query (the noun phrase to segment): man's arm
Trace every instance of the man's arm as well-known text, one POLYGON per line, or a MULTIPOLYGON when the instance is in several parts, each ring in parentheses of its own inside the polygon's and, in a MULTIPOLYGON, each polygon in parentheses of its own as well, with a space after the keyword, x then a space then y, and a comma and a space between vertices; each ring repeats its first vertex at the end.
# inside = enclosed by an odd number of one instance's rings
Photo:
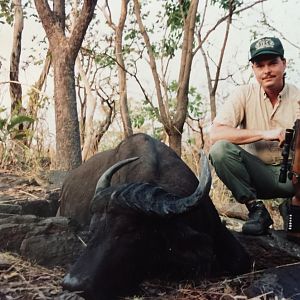
POLYGON ((221 124, 216 122, 214 122, 211 129, 210 134, 211 143, 213 144, 219 140, 226 140, 234 144, 247 144, 261 140, 272 141, 278 140, 281 144, 284 140, 285 129, 280 128, 269 130, 260 130, 244 129, 234 128, 230 126, 221 124))

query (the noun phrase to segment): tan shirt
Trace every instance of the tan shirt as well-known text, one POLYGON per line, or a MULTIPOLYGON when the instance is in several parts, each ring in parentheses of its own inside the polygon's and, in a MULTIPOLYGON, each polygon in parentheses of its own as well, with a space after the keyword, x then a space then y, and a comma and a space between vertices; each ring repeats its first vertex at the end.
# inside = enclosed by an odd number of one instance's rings
MULTIPOLYGON (((298 100, 300 100, 300 90, 292 84, 286 84, 279 95, 277 104, 273 107, 269 99, 262 88, 259 84, 251 84, 249 85, 241 86, 226 102, 220 110, 215 118, 215 122, 233 127, 238 127, 248 129, 268 130, 278 128, 292 128, 297 117, 299 107, 298 100)), ((244 145, 245 150, 259 157, 268 164, 278 164, 282 158, 282 151, 277 141, 259 141, 250 144, 244 145)))

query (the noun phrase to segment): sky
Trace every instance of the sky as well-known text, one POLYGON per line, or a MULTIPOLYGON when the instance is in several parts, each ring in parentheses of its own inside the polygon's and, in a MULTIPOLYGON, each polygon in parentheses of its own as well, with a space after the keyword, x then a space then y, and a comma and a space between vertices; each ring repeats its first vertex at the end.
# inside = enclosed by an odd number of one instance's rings
MULTIPOLYGON (((249 47, 252 37, 250 32, 257 32, 259 37, 263 36, 276 36, 281 38, 285 51, 288 64, 287 79, 290 82, 300 86, 300 36, 298 33, 300 26, 300 18, 298 14, 300 7, 300 0, 267 0, 267 1, 240 15, 235 17, 237 21, 233 23, 233 27, 230 34, 222 68, 223 76, 229 74, 233 74, 234 82, 224 81, 220 82, 219 93, 220 101, 227 96, 237 83, 247 82, 251 74, 251 68, 248 68, 246 72, 241 73, 238 68, 242 66, 247 66, 249 47), (277 29, 274 31, 271 27, 267 29, 261 25, 258 21, 260 17, 259 12, 262 7, 271 26, 277 29)), ((24 27, 22 43, 23 50, 21 59, 30 62, 27 64, 22 63, 22 69, 20 72, 20 80, 24 90, 36 81, 41 69, 41 65, 35 65, 30 59, 31 54, 39 55, 42 62, 44 53, 43 46, 46 48, 46 43, 39 47, 34 36, 42 38, 44 34, 42 27, 30 16, 25 22, 24 27)), ((9 61, 12 42, 12 29, 9 25, 0 25, 0 106, 5 106, 9 105, 9 98, 8 85, 2 83, 8 81, 9 71, 9 61)), ((197 55, 194 60, 191 76, 191 85, 195 86, 201 90, 203 94, 207 93, 206 80, 203 64, 203 60, 201 56, 197 55)), ((210 45, 206 44, 206 49, 211 57, 215 57, 220 47, 223 30, 216 30, 210 38, 210 45)), ((206 30, 210 28, 218 18, 219 9, 210 9, 206 25, 206 30)), ((119 10, 120 1, 113 0, 111 10, 113 14, 114 21, 117 22, 119 10)), ((152 81, 149 68, 149 72, 143 72, 139 74, 144 81, 152 85, 152 81)), ((128 86, 130 97, 138 97, 138 90, 133 83, 128 86)), ((172 65, 170 75, 177 74, 179 62, 172 65)), ((160 1, 154 2, 153 11, 159 11, 161 5, 160 1)), ((48 82, 47 94, 52 98, 51 82, 48 82)), ((51 119, 50 123, 54 121, 53 112, 50 108, 51 119)), ((249 0, 244 0, 245 3, 253 2, 249 0)), ((200 1, 199 9, 204 1, 200 1)), ((103 18, 100 12, 97 16, 103 18)))

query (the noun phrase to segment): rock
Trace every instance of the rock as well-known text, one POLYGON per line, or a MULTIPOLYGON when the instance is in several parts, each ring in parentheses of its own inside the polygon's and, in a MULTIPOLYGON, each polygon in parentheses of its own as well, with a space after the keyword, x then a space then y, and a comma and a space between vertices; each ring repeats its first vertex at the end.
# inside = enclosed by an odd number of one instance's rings
POLYGON ((56 215, 59 205, 58 198, 59 200, 59 192, 50 193, 45 196, 49 199, 22 200, 18 200, 14 201, 14 204, 0 204, 0 214, 35 215, 41 217, 52 217, 56 215))
MULTIPOLYGON (((263 294, 266 295, 264 299, 294 299, 292 300, 300 299, 300 286, 299 282, 300 274, 300 262, 294 264, 281 266, 273 268, 268 269, 258 275, 259 278, 257 279, 246 289, 245 294, 250 298, 254 298, 259 296, 263 294)), ((262 299, 261 297, 256 299, 262 299)))
POLYGON ((20 216, 16 216, 0 219, 0 250, 15 252, 42 265, 49 266, 59 265, 64 266, 71 264, 83 249, 84 246, 78 237, 79 234, 84 241, 87 239, 87 233, 83 232, 79 233, 78 230, 77 224, 64 217, 40 218, 28 215, 20 216))
POLYGON ((53 170, 47 171, 41 170, 34 178, 38 185, 42 186, 49 190, 54 189, 60 189, 61 188, 64 181, 64 180, 69 172, 70 171, 57 170, 53 170))
POLYGON ((286 235, 285 231, 281 230, 270 230, 269 234, 261 236, 253 236, 245 235, 239 232, 233 232, 235 236, 249 253, 253 259, 253 271, 255 271, 287 264, 299 262, 300 260, 300 245, 286 239, 286 235))
POLYGON ((20 205, 14 204, 0 204, 0 212, 6 214, 21 214, 22 208, 20 205))
POLYGON ((20 249, 20 254, 24 257, 41 265, 50 267, 59 265, 62 266, 67 266, 73 262, 74 262, 83 248, 83 246, 74 233, 68 231, 64 231, 59 233, 45 234, 41 234, 33 236, 26 237, 22 242, 20 249))
POLYGON ((230 218, 238 219, 243 220, 247 220, 248 218, 248 211, 245 205, 235 202, 229 201, 231 202, 228 202, 222 203, 222 206, 217 207, 218 211, 219 211, 220 215, 230 218))
POLYGON ((2 257, 0 257, 0 271, 2 270, 6 270, 13 264, 11 263, 7 260, 2 257))
POLYGON ((33 216, 19 216, 15 215, 17 216, 13 216, 6 218, 0 219, 0 250, 11 251, 19 253, 19 251, 22 241, 25 237, 28 232, 34 228, 34 224, 38 221, 37 217, 33 216))
MULTIPOLYGON (((35 200, 19 202, 20 207, 21 205, 21 210, 20 214, 25 215, 32 214, 30 215, 35 215, 41 217, 51 217, 55 216, 59 205, 58 203, 58 199, 51 201, 39 199, 35 200)), ((0 206, 0 210, 1 212, 1 208, 0 206)))

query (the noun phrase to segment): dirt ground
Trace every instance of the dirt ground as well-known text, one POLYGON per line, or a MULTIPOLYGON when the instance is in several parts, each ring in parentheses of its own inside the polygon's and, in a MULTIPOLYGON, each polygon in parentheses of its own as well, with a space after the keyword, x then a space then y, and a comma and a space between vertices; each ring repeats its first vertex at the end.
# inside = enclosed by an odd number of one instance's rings
MULTIPOLYGON (((12 253, 0 252, 0 300, 25 299, 23 300, 40 299, 83 299, 79 296, 62 290, 60 283, 66 271, 62 268, 58 266, 54 268, 45 268, 12 253)), ((233 278, 218 278, 213 280, 198 282, 186 282, 174 283, 158 281, 145 282, 136 296, 133 296, 125 299, 139 300, 154 299, 158 300, 185 299, 249 299, 245 295, 245 290, 253 281, 259 275, 261 271, 253 271, 253 273, 233 278)), ((36 178, 25 174, 15 174, 11 171, 4 170, 0 170, 0 205, 22 201, 34 200, 43 198, 50 189, 45 180, 36 178)), ((289 264, 298 260, 291 257, 290 259, 282 260, 282 264, 289 264)), ((252 299, 273 299, 262 293, 260 297, 252 299)), ((276 259, 276 265, 280 263, 280 254, 277 253, 276 259)), ((274 256, 269 259, 274 261, 274 256)))

